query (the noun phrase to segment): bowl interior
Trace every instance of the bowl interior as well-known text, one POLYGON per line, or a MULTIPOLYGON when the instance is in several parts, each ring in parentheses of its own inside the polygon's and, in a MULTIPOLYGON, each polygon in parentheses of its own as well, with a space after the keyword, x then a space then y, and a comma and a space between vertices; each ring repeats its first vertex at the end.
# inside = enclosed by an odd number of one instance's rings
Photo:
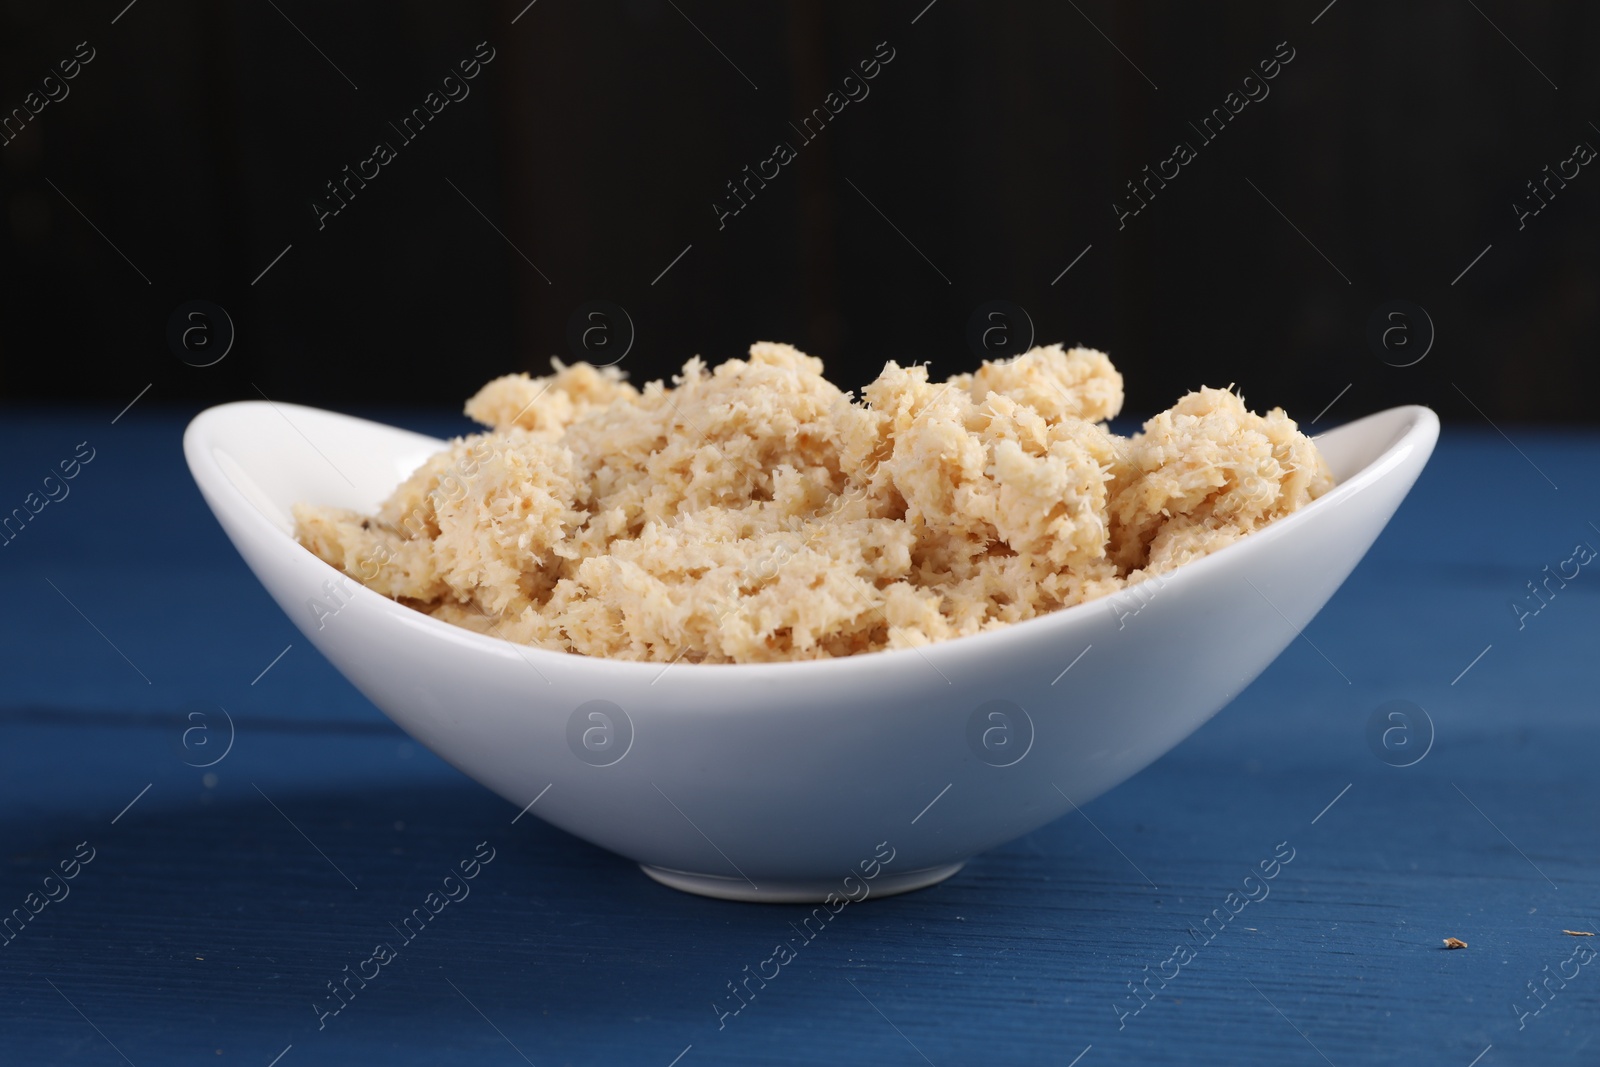
POLYGON ((1378 412, 1317 435, 1312 436, 1328 463, 1337 483, 1345 483, 1375 462, 1419 426, 1436 424, 1436 418, 1430 410, 1419 406, 1402 406, 1378 412))
POLYGON ((211 409, 197 418, 194 426, 203 431, 197 443, 214 460, 226 478, 268 522, 288 536, 293 534, 292 506, 301 502, 373 512, 403 479, 447 444, 442 440, 376 422, 292 404, 246 401, 211 409))

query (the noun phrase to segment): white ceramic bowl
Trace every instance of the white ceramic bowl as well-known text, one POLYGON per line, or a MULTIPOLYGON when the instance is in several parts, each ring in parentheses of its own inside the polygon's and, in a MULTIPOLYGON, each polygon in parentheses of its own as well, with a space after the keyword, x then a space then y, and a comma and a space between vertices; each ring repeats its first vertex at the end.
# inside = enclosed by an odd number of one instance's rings
POLYGON ((1326 433, 1318 441, 1340 484, 1308 507, 1155 583, 998 630, 927 646, 818 662, 662 666, 543 651, 472 633, 414 612, 347 579, 294 542, 289 507, 299 501, 371 510, 443 441, 318 409, 251 401, 218 406, 195 417, 184 438, 185 455, 201 492, 248 565, 305 636, 375 704, 423 745, 530 814, 640 863, 652 878, 682 890, 736 900, 796 901, 908 891, 945 879, 975 854, 1041 826, 1119 784, 1180 742, 1245 688, 1307 624, 1364 555, 1419 475, 1436 442, 1439 421, 1426 407, 1393 408, 1326 433))

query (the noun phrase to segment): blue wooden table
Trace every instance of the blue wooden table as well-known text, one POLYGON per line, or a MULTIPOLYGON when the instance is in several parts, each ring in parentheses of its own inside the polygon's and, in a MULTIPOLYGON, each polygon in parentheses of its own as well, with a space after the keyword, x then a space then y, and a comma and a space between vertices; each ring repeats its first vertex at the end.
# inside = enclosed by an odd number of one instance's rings
MULTIPOLYGON (((1600 720, 1600 562, 1573 563, 1575 545, 1600 546, 1600 435, 1448 425, 1431 466, 1373 552, 1303 636, 1237 701, 1172 754, 1082 811, 984 856, 938 888, 850 907, 733 1016, 730 986, 772 953, 807 909, 699 900, 651 883, 632 865, 524 816, 408 740, 319 657, 261 591, 205 509, 180 459, 183 414, 145 402, 112 424, 113 411, 6 412, 0 419, 0 507, 30 510, 0 550, 0 585, 7 601, 0 720, 0 1064, 302 1064, 993 1064, 1600 1064, 1600 940, 1562 931, 1600 931, 1600 720), (463 891, 407 942, 397 927, 462 861, 490 857, 463 891), (369 958, 383 941, 404 946, 380 970, 369 958), (1271 882, 1244 882, 1263 860, 1276 866, 1271 882)), ((390 414, 424 431, 452 432, 452 420, 390 414)))

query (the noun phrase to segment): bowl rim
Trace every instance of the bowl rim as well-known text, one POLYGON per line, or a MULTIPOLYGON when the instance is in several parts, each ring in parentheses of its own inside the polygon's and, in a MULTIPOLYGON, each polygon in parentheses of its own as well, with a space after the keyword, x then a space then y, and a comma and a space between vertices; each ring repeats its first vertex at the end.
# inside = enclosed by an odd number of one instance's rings
MULTIPOLYGON (((894 670, 915 657, 979 654, 1018 633, 1042 634, 1047 627, 1069 628, 1101 608, 1114 592, 987 631, 933 641, 926 645, 883 649, 824 659, 767 661, 748 663, 690 663, 629 660, 546 649, 461 627, 403 605, 355 580, 354 595, 380 612, 406 612, 406 621, 451 642, 493 654, 513 653, 535 665, 556 669, 603 670, 641 676, 654 672, 658 680, 673 666, 681 678, 755 681, 769 676, 798 681, 804 673, 894 670)), ((1437 414, 1424 405, 1400 405, 1374 412, 1318 434, 1313 441, 1337 434, 1359 435, 1362 427, 1386 418, 1401 422, 1389 444, 1366 464, 1318 498, 1249 535, 1162 574, 1163 582, 1193 583, 1237 559, 1240 552, 1281 538, 1387 476, 1413 448, 1422 447, 1429 455, 1440 431, 1437 414)), ((182 445, 195 482, 225 493, 230 513, 243 515, 261 531, 336 577, 345 575, 305 548, 263 513, 233 482, 213 455, 212 426, 234 409, 271 407, 332 417, 446 447, 450 442, 401 427, 357 416, 299 404, 242 400, 214 406, 197 414, 186 428, 182 445)))

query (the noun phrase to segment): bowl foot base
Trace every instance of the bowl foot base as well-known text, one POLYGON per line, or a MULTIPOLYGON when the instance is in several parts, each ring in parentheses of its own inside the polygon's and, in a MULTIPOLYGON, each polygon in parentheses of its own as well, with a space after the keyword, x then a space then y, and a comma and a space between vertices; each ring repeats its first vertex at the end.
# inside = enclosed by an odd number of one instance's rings
MULTIPOLYGON (((821 903, 831 894, 845 895, 844 876, 834 878, 773 880, 762 878, 756 884, 741 878, 702 874, 640 864, 645 874, 659 883, 687 893, 727 900, 767 903, 821 903)), ((952 876, 964 866, 964 861, 896 874, 885 869, 872 881, 858 880, 871 887, 868 899, 908 892, 934 885, 952 876)))

